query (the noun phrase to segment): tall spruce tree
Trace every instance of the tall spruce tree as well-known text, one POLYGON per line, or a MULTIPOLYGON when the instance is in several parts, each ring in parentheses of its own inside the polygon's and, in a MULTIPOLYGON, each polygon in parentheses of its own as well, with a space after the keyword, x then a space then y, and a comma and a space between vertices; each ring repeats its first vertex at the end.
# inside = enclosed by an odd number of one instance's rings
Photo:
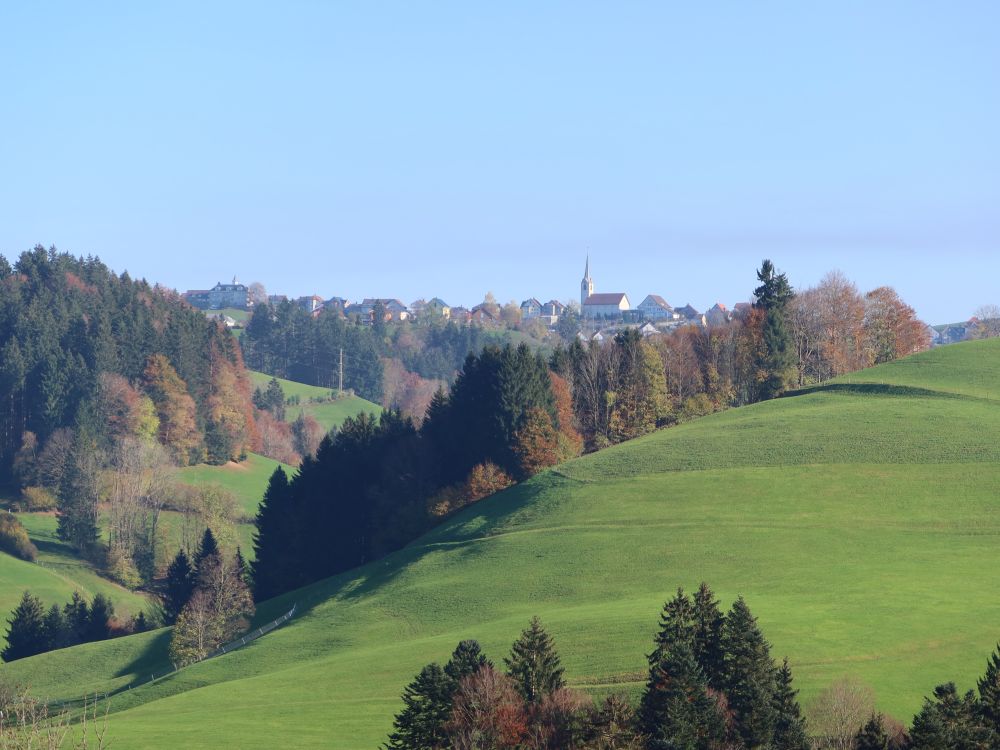
POLYGON ((187 556, 182 547, 178 552, 168 568, 166 577, 163 601, 164 617, 168 625, 174 623, 181 611, 192 595, 196 583, 195 576, 187 556))
POLYGON ((724 618, 717 599, 707 584, 702 582, 693 599, 693 620, 694 624, 693 645, 695 656, 705 675, 710 687, 716 690, 722 690, 724 685, 724 662, 721 642, 724 618))
POLYGON ((62 610, 58 604, 52 604, 45 616, 43 627, 45 650, 47 651, 62 648, 66 643, 66 625, 62 610))
POLYGON ((854 742, 854 750, 889 750, 890 746, 889 742, 889 738, 884 726, 883 718, 881 714, 873 714, 863 727, 860 728, 854 742))
POLYGON ((402 697, 404 708, 394 719, 394 729, 384 747, 388 750, 442 750, 450 745, 444 728, 451 715, 454 685, 452 680, 438 664, 433 663, 424 667, 414 680, 404 690, 402 697))
POLYGON ((754 291, 755 301, 753 306, 765 312, 763 327, 763 350, 759 368, 764 374, 758 389, 758 396, 761 400, 775 397, 784 391, 790 381, 794 365, 794 348, 791 333, 786 324, 786 305, 795 296, 785 273, 778 273, 771 261, 765 259, 756 275, 761 284, 754 291))
POLYGON ((707 681, 696 660, 689 642, 681 638, 664 648, 656 648, 657 662, 651 666, 646 686, 637 714, 637 726, 646 739, 646 747, 650 750, 708 750, 715 747, 725 737, 725 722, 717 701, 709 694, 707 681))
POLYGON ((204 561, 210 556, 219 556, 219 549, 215 537, 210 528, 206 528, 204 532, 197 551, 192 565, 194 578, 197 579, 202 569, 204 561))
MULTIPOLYGON (((297 535, 293 533, 295 519, 288 479, 280 465, 271 475, 255 519, 256 528, 253 538, 255 556, 251 566, 254 594, 256 601, 263 601, 292 588, 299 582, 301 573, 293 563, 298 558, 296 546, 298 542, 297 535)), ((308 458, 305 471, 314 472, 312 460, 308 458)))
POLYGON ((552 639, 542 626, 539 619, 536 615, 517 640, 512 644, 510 656, 504 659, 508 674, 514 681, 519 692, 528 703, 539 703, 543 698, 564 686, 563 671, 552 639))
POLYGON ((493 666, 482 652, 478 641, 471 639, 460 641, 443 670, 453 684, 453 688, 457 688, 458 684, 463 678, 473 675, 485 666, 493 666))
POLYGON ((910 734, 912 750, 981 750, 995 746, 997 739, 995 731, 981 723, 975 694, 971 691, 961 696, 952 682, 934 688, 933 700, 927 697, 921 710, 914 718, 910 734))
POLYGON ((78 430, 64 468, 57 494, 58 504, 58 518, 57 535, 82 553, 89 553, 98 546, 100 537, 97 521, 98 491, 97 480, 98 466, 96 442, 83 431, 78 430))
POLYGON ((88 621, 84 637, 84 642, 91 642, 109 639, 111 634, 110 622, 114 615, 114 607, 110 600, 99 592, 94 597, 91 603, 88 621))
POLYGON ((5 662, 9 662, 44 652, 46 648, 45 613, 41 600, 25 591, 18 605, 13 611, 11 617, 8 621, 7 644, 0 655, 5 662))
POLYGON ((696 625, 694 608, 690 599, 684 592, 682 587, 678 589, 674 597, 666 602, 661 613, 658 631, 654 639, 655 647, 648 659, 651 666, 659 663, 664 652, 668 651, 679 643, 684 643, 694 652, 694 642, 696 625))
POLYGON ((738 597, 725 619, 721 641, 724 654, 724 689, 730 709, 734 712, 736 729, 746 748, 766 747, 772 742, 777 718, 774 705, 777 671, 769 652, 770 648, 743 597, 738 597))
POLYGON ((994 732, 1000 735, 1000 644, 987 660, 987 666, 983 677, 979 679, 977 684, 979 696, 978 709, 984 725, 991 727, 994 732))
POLYGON ((773 750, 809 750, 811 746, 806 733, 806 727, 797 698, 797 691, 792 688, 792 673, 786 658, 777 672, 773 704, 776 717, 773 736, 773 750))
POLYGON ((64 607, 64 618, 67 632, 68 646, 86 642, 86 636, 90 620, 89 609, 86 601, 78 591, 74 591, 70 601, 64 607))

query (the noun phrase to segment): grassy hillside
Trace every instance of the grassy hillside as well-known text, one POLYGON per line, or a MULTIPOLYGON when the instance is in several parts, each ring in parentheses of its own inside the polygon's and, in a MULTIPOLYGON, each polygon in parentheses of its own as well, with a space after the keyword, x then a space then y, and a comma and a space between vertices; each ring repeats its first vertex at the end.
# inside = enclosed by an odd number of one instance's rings
MULTIPOLYGON (((852 675, 874 686, 880 708, 908 721, 935 684, 952 678, 968 689, 1000 636, 1000 603, 995 594, 995 571, 1000 563, 1000 447, 993 436, 1000 427, 1000 399, 976 390, 1000 372, 1000 341, 954 345, 782 399, 708 417, 568 463, 474 506, 405 549, 378 562, 265 604, 259 617, 269 619, 298 600, 301 616, 244 650, 193 667, 167 680, 114 698, 111 726, 116 743, 130 747, 272 746, 373 748, 386 737, 402 688, 425 662, 446 660, 457 640, 475 636, 498 661, 531 615, 539 614, 556 639, 571 684, 599 695, 615 690, 639 693, 659 609, 679 584, 691 589, 706 579, 727 605, 741 593, 756 613, 778 656, 789 655, 805 702, 836 677, 852 675)), ((119 687, 165 660, 165 631, 43 655, 4 668, 51 697, 74 698, 85 692, 119 687)))
MULTIPOLYGON (((312 416, 326 431, 338 426, 348 417, 352 417, 362 412, 376 414, 382 411, 381 406, 356 396, 348 396, 330 401, 331 390, 278 378, 286 397, 298 396, 301 404, 286 407, 286 420, 293 421, 302 413, 312 416)), ((271 380, 271 376, 258 372, 250 371, 251 380, 254 386, 264 389, 271 380)))
POLYGON ((202 464, 181 468, 178 473, 178 479, 184 483, 194 485, 217 484, 222 486, 235 494, 241 509, 248 517, 254 516, 270 477, 278 466, 283 466, 289 477, 294 473, 295 469, 272 459, 256 454, 250 453, 245 461, 238 463, 232 462, 219 466, 202 464))
MULTIPOLYGON (((125 619, 150 606, 144 596, 130 591, 98 575, 91 565, 77 556, 73 550, 55 535, 56 519, 54 515, 42 513, 22 513, 17 515, 40 552, 35 563, 24 562, 5 553, 0 553, 0 620, 4 621, 19 601, 24 590, 28 589, 48 606, 53 603, 66 603, 75 589, 90 599, 99 592, 110 598, 119 617, 125 619)), ((5 643, 6 626, 0 629, 0 645, 5 643)))

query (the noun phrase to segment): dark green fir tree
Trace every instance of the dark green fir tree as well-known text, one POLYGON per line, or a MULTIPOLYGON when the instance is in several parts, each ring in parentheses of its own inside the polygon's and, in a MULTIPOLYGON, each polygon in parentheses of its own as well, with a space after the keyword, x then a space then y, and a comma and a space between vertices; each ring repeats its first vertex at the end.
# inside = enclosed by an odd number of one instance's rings
POLYGON ((695 623, 695 615, 694 608, 690 599, 684 592, 682 588, 678 588, 674 597, 666 602, 660 615, 659 628, 655 638, 655 649, 648 659, 651 666, 659 663, 664 652, 668 651, 679 643, 683 643, 689 646, 694 653, 695 623))
POLYGON ((453 689, 457 688, 459 683, 463 678, 473 675, 483 667, 488 665, 492 667, 492 663, 482 653, 480 645, 477 640, 469 639, 460 642, 454 651, 449 661, 444 667, 444 671, 453 684, 453 689))
POLYGON ((68 645, 73 645, 85 642, 90 620, 88 605, 78 591, 74 591, 70 601, 64 607, 63 612, 67 635, 68 645))
POLYGON ((402 697, 405 708, 394 718, 394 729, 384 747, 388 750, 442 750, 450 746, 445 730, 445 725, 451 715, 452 691, 453 682, 440 666, 433 663, 424 667, 414 680, 405 688, 402 697))
POLYGON ((53 604, 46 613, 43 628, 45 647, 45 651, 61 648, 66 644, 66 625, 62 610, 58 604, 53 604))
POLYGON ((114 609, 110 600, 99 592, 91 601, 89 616, 84 641, 91 642, 109 639, 111 634, 110 623, 114 616, 114 609))
POLYGON ((885 729, 883 718, 881 714, 873 714, 871 717, 859 731, 855 738, 854 750, 889 750, 890 747, 888 735, 885 729))
POLYGON ((772 742, 777 718, 774 703, 777 670, 770 656, 770 648, 745 601, 740 596, 726 616, 722 634, 722 647, 724 654, 724 690, 729 707, 733 711, 735 728, 745 746, 749 749, 768 746, 772 742))
POLYGON ((1000 734, 1000 644, 988 659, 985 675, 978 680, 979 703, 978 707, 981 718, 984 725, 990 727, 995 733, 1000 734))
POLYGON ((772 747, 776 750, 810 750, 811 745, 807 737, 805 722, 797 698, 797 692, 792 686, 792 673, 786 658, 777 672, 773 704, 775 716, 775 722, 772 747))
POLYGON ((648 680, 637 714, 637 726, 645 737, 647 750, 710 750, 725 737, 725 722, 716 700, 708 691, 707 681, 696 660, 689 641, 679 640, 666 649, 658 649, 659 660, 651 666, 648 680))
POLYGON ((528 703, 538 703, 546 696, 559 689, 564 687, 563 670, 552 639, 544 629, 536 615, 511 648, 511 654, 505 660, 508 675, 513 679, 519 692, 528 703))
POLYGON ((185 551, 181 548, 168 568, 166 578, 163 599, 164 618, 169 625, 175 622, 181 611, 192 595, 195 585, 195 579, 193 571, 185 551))
POLYGON ((933 699, 927 698, 921 710, 914 718, 910 734, 912 750, 980 750, 996 746, 996 732, 981 723, 975 694, 969 690, 964 696, 959 694, 953 682, 935 687, 933 699))
POLYGON ((197 579, 201 568, 202 562, 211 555, 219 555, 219 550, 217 542, 210 528, 206 528, 200 543, 192 566, 194 579, 197 579))
POLYGON ((18 605, 14 610, 8 622, 8 631, 6 637, 7 645, 0 654, 5 663, 37 654, 46 650, 45 611, 40 599, 25 591, 18 605))
POLYGON ((719 603, 709 586, 703 582, 693 597, 693 645, 695 656, 707 679, 710 687, 716 690, 721 690, 723 686, 724 663, 721 642, 724 619, 719 603))

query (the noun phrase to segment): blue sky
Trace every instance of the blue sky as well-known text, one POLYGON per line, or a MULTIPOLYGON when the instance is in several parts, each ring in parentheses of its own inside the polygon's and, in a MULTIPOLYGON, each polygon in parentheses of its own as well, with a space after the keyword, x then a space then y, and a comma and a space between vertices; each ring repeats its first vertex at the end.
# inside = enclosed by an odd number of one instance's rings
POLYGON ((635 304, 650 292, 701 308, 748 298, 760 260, 769 256, 801 288, 837 267, 864 289, 891 284, 931 323, 967 318, 982 303, 1000 303, 1000 8, 997 2, 764 2, 537 3, 288 2, 278 3, 6 3, 0 13, 0 252, 10 257, 37 243, 102 257, 111 267, 185 290, 238 276, 282 293, 348 296, 442 297, 453 304, 475 304, 489 289, 500 299, 575 297, 588 251, 598 291, 627 291, 635 304))

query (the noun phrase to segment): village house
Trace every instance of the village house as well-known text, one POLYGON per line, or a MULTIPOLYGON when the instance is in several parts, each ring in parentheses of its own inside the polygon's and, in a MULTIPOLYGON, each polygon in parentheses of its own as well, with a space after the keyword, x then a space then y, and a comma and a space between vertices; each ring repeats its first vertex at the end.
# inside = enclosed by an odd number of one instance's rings
POLYGON ((560 318, 564 313, 567 306, 555 300, 550 300, 541 306, 541 311, 538 317, 549 326, 555 326, 560 318))
POLYGON ((643 319, 652 321, 669 320, 677 319, 681 316, 659 295, 650 294, 639 304, 637 309, 641 311, 643 319))
POLYGON ((541 314, 542 305, 536 298, 529 298, 521 303, 520 308, 522 320, 528 320, 536 318, 541 314))
POLYGON ((706 312, 704 317, 707 325, 718 326, 724 325, 729 322, 730 318, 729 312, 725 305, 721 303, 717 303, 706 312))
POLYGON ((247 309, 249 299, 249 291, 247 286, 241 283, 234 277, 232 283, 226 285, 219 281, 211 290, 189 290, 181 296, 194 307, 204 310, 215 310, 227 308, 247 309))
POLYGON ((438 297, 434 297, 433 299, 427 302, 423 309, 422 313, 429 315, 442 317, 446 319, 450 319, 451 307, 438 297))

